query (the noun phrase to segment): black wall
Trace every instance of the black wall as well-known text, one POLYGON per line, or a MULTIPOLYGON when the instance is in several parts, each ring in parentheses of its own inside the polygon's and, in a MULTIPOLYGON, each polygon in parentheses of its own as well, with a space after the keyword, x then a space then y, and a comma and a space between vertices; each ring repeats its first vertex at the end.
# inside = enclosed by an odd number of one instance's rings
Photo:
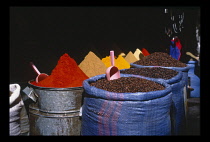
MULTIPOLYGON (((68 53, 71 57, 75 59, 78 64, 83 60, 90 50, 94 52, 98 56, 102 58, 109 55, 110 50, 114 49, 116 54, 123 52, 127 54, 130 50, 134 52, 136 48, 146 48, 151 53, 158 51, 165 52, 168 47, 169 40, 168 39, 164 32, 164 11, 165 7, 10 7, 10 83, 26 82, 36 77, 36 75, 28 63, 31 61, 35 64, 40 71, 50 74, 52 70, 56 65, 59 57, 65 53, 68 53)), ((180 35, 180 39, 183 46, 183 52, 188 51, 196 52, 195 31, 195 25, 198 20, 199 7, 188 7, 187 8, 183 8, 185 12, 184 29, 180 35)), ((186 60, 183 53, 183 62, 186 62, 186 60)))

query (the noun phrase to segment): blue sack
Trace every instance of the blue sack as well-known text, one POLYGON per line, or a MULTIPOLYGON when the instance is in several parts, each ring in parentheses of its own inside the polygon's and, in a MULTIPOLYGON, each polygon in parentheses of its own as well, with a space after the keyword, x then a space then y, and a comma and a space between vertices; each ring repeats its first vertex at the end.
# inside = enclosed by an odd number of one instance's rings
MULTIPOLYGON (((170 69, 178 71, 182 71, 182 82, 181 80, 183 87, 184 85, 182 92, 184 101, 185 111, 185 118, 186 120, 187 106, 187 99, 188 83, 188 72, 190 68, 190 66, 188 65, 185 67, 171 67, 157 66, 160 67, 170 69)), ((158 67, 156 66, 145 66, 136 64, 130 63, 131 67, 139 68, 148 67, 158 67)))
POLYGON ((191 66, 190 67, 189 71, 188 72, 188 76, 190 79, 190 86, 195 90, 190 91, 190 95, 189 96, 193 98, 200 98, 200 79, 195 73, 195 63, 196 65, 198 61, 188 61, 187 65, 191 66))
MULTIPOLYGON (((151 79, 147 79, 162 84, 166 89, 162 90, 148 92, 126 93, 119 93, 111 92, 97 88, 93 86, 90 86, 89 82, 94 82, 98 80, 107 77, 103 74, 92 77, 88 79, 83 82, 84 92, 84 101, 82 109, 82 122, 81 135, 113 135, 117 136, 122 135, 170 135, 171 131, 170 108, 172 100, 171 86, 163 81, 159 80, 151 79)), ((121 77, 130 77, 133 75, 127 75, 121 74, 121 77)))
MULTIPOLYGON (((161 80, 171 85, 172 89, 172 103, 171 110, 170 115, 171 113, 172 129, 172 134, 175 135, 181 134, 183 132, 181 131, 185 129, 185 115, 184 102, 183 91, 184 85, 182 81, 182 77, 183 73, 181 71, 177 71, 178 73, 177 75, 169 79, 155 78, 153 79, 161 80)), ((141 76, 143 78, 148 79, 152 77, 147 77, 139 75, 131 75, 135 77, 141 76)), ((128 69, 124 69, 120 71, 126 70, 130 70, 128 69)), ((145 65, 144 67, 146 67, 145 65)))

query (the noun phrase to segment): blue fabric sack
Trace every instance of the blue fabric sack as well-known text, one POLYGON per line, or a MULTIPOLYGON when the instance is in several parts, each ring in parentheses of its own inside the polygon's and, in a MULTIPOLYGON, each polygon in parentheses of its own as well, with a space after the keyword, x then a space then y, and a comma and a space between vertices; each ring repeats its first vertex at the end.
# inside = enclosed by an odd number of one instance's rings
MULTIPOLYGON (((98 80, 107 77, 103 74, 92 77, 88 79, 83 82, 84 92, 84 101, 82 109, 82 122, 81 135, 116 135, 114 136, 124 135, 170 135, 171 131, 170 108, 172 100, 171 86, 163 81, 150 78, 149 80, 162 84, 166 89, 162 90, 148 92, 126 93, 119 93, 111 92, 97 88, 93 86, 90 86, 89 82, 94 82, 98 80)), ((127 75, 121 74, 121 77, 130 77, 133 75, 127 75)))
MULTIPOLYGON (((172 135, 177 135, 183 132, 181 131, 184 130, 185 126, 185 115, 184 102, 183 91, 184 85, 182 81, 182 77, 183 73, 181 71, 177 71, 178 73, 177 75, 169 79, 155 78, 153 79, 161 80, 171 85, 172 89, 172 100, 171 113, 172 129, 172 135)), ((148 79, 151 77, 147 77, 139 75, 131 75, 135 77, 141 76, 143 78, 148 79)), ((130 70, 128 69, 122 69, 125 70, 130 70)), ((145 65, 144 67, 146 67, 145 65)))
POLYGON ((193 98, 199 98, 200 96, 200 79, 195 73, 195 64, 197 64, 197 61, 188 61, 187 65, 191 66, 190 67, 190 68, 188 72, 188 76, 190 79, 190 86, 195 90, 190 91, 190 95, 189 96, 193 98))
MULTIPOLYGON (((170 69, 178 71, 182 71, 182 80, 181 82, 183 86, 184 86, 182 91, 184 103, 185 118, 186 120, 187 110, 187 100, 188 84, 188 72, 190 68, 190 66, 188 65, 185 67, 172 67, 158 66, 159 67, 170 69)), ((131 67, 139 68, 146 67, 158 67, 156 66, 145 66, 136 64, 130 63, 131 67)))

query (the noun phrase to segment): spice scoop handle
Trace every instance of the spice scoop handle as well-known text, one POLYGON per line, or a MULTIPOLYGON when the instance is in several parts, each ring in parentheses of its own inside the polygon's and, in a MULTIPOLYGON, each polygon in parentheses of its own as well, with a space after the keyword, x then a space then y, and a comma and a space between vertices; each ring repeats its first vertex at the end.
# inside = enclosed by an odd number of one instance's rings
POLYGON ((108 69, 107 67, 106 74, 107 81, 108 80, 112 80, 120 78, 120 72, 116 66, 114 66, 115 62, 114 64, 114 52, 112 49, 110 52, 110 57, 111 65, 108 69))
POLYGON ((114 50, 110 51, 110 56, 111 66, 114 66, 115 65, 114 58, 114 51, 112 51, 114 50))
POLYGON ((38 75, 36 78, 36 83, 39 83, 37 82, 44 80, 47 76, 48 78, 48 75, 44 73, 40 73, 38 69, 36 67, 31 61, 30 63, 31 65, 34 70, 38 75))
POLYGON ((40 72, 39 71, 33 63, 34 62, 30 62, 31 65, 35 72, 39 75, 40 75, 40 72))

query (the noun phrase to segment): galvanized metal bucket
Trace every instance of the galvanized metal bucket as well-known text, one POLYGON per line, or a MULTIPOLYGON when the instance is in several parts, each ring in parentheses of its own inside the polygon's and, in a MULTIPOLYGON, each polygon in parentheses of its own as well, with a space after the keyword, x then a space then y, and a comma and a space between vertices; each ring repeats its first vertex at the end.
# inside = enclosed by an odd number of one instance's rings
POLYGON ((34 103, 30 104, 29 109, 30 134, 31 135, 80 135, 81 123, 81 119, 79 115, 82 102, 82 99, 83 87, 61 88, 52 88, 35 86, 29 83, 29 85, 33 90, 37 97, 38 96, 36 103, 34 103))

